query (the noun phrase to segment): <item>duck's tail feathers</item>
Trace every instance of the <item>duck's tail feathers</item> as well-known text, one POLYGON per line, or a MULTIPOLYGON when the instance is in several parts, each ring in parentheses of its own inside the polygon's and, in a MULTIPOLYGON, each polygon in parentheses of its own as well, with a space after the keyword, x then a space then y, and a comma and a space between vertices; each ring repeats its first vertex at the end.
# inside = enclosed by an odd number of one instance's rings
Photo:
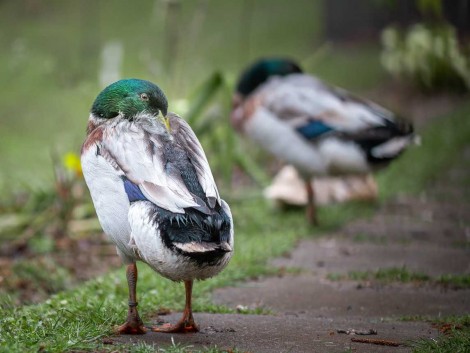
POLYGON ((380 159, 392 159, 398 156, 409 146, 415 144, 420 145, 420 137, 414 133, 414 128, 412 123, 403 117, 398 116, 394 116, 394 120, 384 119, 386 122, 385 127, 388 131, 390 135, 386 140, 370 149, 370 154, 373 158, 380 159))
POLYGON ((172 244, 178 249, 187 254, 207 253, 212 252, 225 253, 234 251, 228 242, 212 243, 214 242, 196 242, 192 241, 192 242, 183 243, 175 242, 172 244))
POLYGON ((412 123, 408 120, 400 116, 395 115, 393 121, 391 121, 387 119, 389 123, 386 125, 390 128, 398 135, 404 136, 408 136, 413 134, 414 132, 414 127, 412 123))
POLYGON ((413 135, 408 135, 406 136, 398 136, 391 139, 375 147, 370 150, 370 154, 373 158, 378 159, 392 159, 396 157, 402 153, 409 145, 413 144, 417 137, 413 135))

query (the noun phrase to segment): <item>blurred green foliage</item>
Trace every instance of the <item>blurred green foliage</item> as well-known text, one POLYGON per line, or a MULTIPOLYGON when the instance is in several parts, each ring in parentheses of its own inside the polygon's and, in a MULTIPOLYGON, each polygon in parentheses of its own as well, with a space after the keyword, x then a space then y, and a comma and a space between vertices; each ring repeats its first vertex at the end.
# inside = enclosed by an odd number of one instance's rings
POLYGON ((457 32, 453 25, 447 22, 444 16, 442 0, 415 0, 416 7, 423 18, 422 22, 403 30, 393 26, 386 27, 382 33, 382 40, 383 50, 381 56, 382 63, 386 70, 393 75, 409 82, 426 92, 444 91, 457 92, 470 92, 470 47, 460 42, 457 32))
MULTIPOLYGON (((121 55, 109 77, 139 77, 158 83, 168 95, 171 110, 175 109, 174 102, 189 95, 214 72, 226 72, 232 85, 239 71, 258 56, 282 54, 298 58, 307 57, 315 48, 315 43, 319 36, 321 1, 301 0, 291 4, 281 0, 216 1, 212 0, 142 0, 137 3, 121 0, 111 2, 87 0, 77 2, 31 0, 23 1, 5 0, 0 2, 0 80, 4 88, 0 97, 0 188, 21 188, 43 186, 52 180, 50 151, 78 151, 83 138, 90 105, 105 82, 99 82, 106 56, 106 48, 115 48, 110 54, 121 55)), ((222 119, 228 126, 228 116, 222 119)))
POLYGON ((407 80, 425 91, 449 91, 464 92, 470 90, 470 61, 469 56, 470 48, 462 48, 459 42, 456 31, 451 25, 445 24, 433 25, 417 24, 405 31, 401 31, 397 28, 391 26, 382 32, 382 41, 383 45, 382 60, 383 65, 391 74, 407 80))
POLYGON ((420 11, 420 12, 425 14, 428 13, 438 17, 442 16, 442 1, 440 0, 416 0, 416 2, 417 6, 420 11))

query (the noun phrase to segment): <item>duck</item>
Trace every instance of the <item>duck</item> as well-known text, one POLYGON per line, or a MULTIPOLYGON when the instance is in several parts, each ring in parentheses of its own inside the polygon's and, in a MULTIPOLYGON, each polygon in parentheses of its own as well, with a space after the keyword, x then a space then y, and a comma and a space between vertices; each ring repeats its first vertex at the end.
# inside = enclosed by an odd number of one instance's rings
POLYGON ((87 128, 87 135, 81 150, 81 163, 84 178, 89 190, 99 221, 104 232, 115 245, 119 256, 126 267, 126 274, 129 290, 128 312, 126 321, 115 329, 120 334, 142 334, 148 331, 138 313, 137 288, 138 271, 136 262, 143 262, 162 276, 173 281, 184 282, 186 302, 182 317, 176 324, 167 324, 150 327, 153 332, 195 332, 199 330, 192 313, 192 290, 194 281, 213 277, 226 267, 233 254, 234 244, 233 218, 229 206, 220 196, 204 151, 199 141, 188 123, 177 115, 168 111, 168 101, 163 91, 155 84, 149 81, 134 78, 120 80, 109 85, 99 93, 91 107, 87 128))
POLYGON ((411 123, 373 102, 360 98, 341 88, 330 85, 303 71, 298 63, 289 58, 261 58, 243 70, 236 85, 232 100, 232 109, 230 115, 231 124, 236 130, 279 159, 293 166, 302 178, 307 194, 307 220, 314 225, 318 225, 315 197, 311 181, 314 177, 368 174, 386 166, 405 151, 408 146, 416 142, 416 137, 411 123))

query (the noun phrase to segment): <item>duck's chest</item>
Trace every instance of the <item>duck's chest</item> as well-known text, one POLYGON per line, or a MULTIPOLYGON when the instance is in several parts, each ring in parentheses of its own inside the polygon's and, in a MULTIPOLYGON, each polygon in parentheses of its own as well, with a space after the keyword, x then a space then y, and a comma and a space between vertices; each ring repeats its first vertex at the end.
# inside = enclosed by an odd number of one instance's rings
POLYGON ((81 159, 83 172, 87 186, 88 186, 100 223, 104 231, 118 247, 122 250, 126 248, 130 238, 130 226, 128 221, 129 201, 125 191, 123 182, 116 170, 101 156, 97 152, 97 147, 93 146, 89 150, 84 152, 81 159))

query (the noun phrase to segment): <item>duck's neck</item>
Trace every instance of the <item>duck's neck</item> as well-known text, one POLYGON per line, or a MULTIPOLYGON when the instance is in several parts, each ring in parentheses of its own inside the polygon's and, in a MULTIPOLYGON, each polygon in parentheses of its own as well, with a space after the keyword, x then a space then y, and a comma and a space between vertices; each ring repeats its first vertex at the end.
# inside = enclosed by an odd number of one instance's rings
POLYGON ((91 113, 88 122, 86 132, 87 132, 87 136, 91 134, 97 127, 103 124, 106 120, 106 119, 96 117, 93 113, 91 113))

